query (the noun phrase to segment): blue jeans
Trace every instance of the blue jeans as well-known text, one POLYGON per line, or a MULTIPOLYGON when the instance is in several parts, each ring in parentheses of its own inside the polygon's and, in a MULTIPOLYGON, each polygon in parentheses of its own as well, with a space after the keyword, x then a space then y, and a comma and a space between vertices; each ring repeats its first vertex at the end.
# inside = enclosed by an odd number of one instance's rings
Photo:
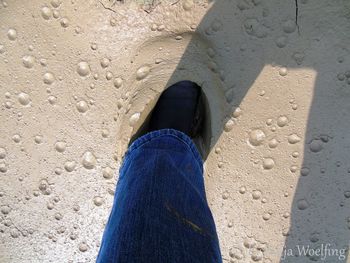
POLYGON ((179 262, 183 263, 194 262, 206 263, 222 262, 218 239, 214 221, 206 199, 203 175, 203 163, 199 153, 190 138, 179 130, 165 129, 151 132, 137 139, 129 148, 125 156, 121 167, 112 210, 104 232, 97 262, 130 263, 136 262, 165 263, 179 262))

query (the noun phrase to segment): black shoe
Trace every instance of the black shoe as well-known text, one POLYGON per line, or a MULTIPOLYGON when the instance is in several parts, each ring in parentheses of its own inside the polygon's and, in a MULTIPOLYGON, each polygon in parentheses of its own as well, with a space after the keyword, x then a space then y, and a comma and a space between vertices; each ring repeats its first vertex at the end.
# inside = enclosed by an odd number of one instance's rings
POLYGON ((202 134, 205 113, 202 90, 198 85, 190 81, 181 81, 166 89, 161 95, 154 109, 151 114, 148 129, 148 131, 151 131, 169 128, 181 131, 193 139, 201 136, 202 134))

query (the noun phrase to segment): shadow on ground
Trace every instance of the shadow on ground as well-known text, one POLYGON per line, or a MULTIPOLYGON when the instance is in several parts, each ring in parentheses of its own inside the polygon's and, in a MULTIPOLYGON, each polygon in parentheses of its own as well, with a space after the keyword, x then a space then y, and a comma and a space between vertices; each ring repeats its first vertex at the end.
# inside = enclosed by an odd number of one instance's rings
MULTIPOLYGON (((346 66, 350 69, 349 39, 346 32, 350 32, 349 7, 345 1, 300 1, 298 8, 298 23, 300 27, 300 35, 295 24, 295 1, 276 1, 265 3, 258 1, 214 1, 195 33, 191 33, 190 42, 167 85, 168 86, 186 77, 202 86, 209 100, 214 128, 212 132, 211 146, 215 145, 223 130, 224 124, 232 115, 265 65, 277 65, 291 69, 310 69, 316 72, 317 76, 314 87, 310 92, 312 100, 306 125, 306 134, 299 134, 305 141, 302 167, 298 170, 300 174, 290 212, 290 228, 285 240, 285 247, 281 255, 281 262, 303 262, 325 260, 325 262, 346 262, 347 252, 340 249, 348 249, 350 224, 349 213, 350 167, 348 163, 350 140, 348 136, 350 128, 350 87, 346 82, 346 76, 339 75, 339 81, 336 74, 345 72, 346 66), (312 250, 319 248, 323 252, 318 257, 312 250), (298 249, 302 247, 307 250, 304 255, 298 249), (289 48, 281 48, 284 44, 287 40, 289 48), (204 66, 206 70, 197 69, 204 66), (220 41, 212 40, 221 37, 220 41), (280 33, 282 37, 276 41, 280 33)), ((281 177, 290 175, 280 174, 281 177)), ((306 80, 301 77, 300 82, 306 80)))

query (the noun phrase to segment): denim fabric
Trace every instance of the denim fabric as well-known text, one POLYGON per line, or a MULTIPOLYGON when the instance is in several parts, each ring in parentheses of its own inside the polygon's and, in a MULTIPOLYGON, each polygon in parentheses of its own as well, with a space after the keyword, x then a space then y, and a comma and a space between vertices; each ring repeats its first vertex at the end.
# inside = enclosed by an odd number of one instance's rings
POLYGON ((97 262, 129 263, 138 262, 165 263, 178 262, 185 263, 190 262, 211 263, 222 262, 220 250, 214 221, 206 200, 203 175, 203 165, 201 157, 191 139, 183 133, 173 129, 164 129, 151 132, 137 139, 129 148, 124 158, 116 189, 113 206, 102 240, 97 262))

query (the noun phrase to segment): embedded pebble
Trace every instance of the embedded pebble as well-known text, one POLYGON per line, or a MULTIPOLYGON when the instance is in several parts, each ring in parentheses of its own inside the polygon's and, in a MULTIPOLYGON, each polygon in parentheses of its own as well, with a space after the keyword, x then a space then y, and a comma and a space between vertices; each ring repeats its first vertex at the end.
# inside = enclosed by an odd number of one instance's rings
POLYGON ((50 186, 47 180, 46 179, 42 179, 40 182, 39 187, 38 187, 42 194, 46 195, 50 195, 52 191, 50 186))
POLYGON ((222 30, 223 26, 222 22, 220 20, 216 19, 211 23, 211 30, 212 28, 213 32, 217 32, 222 30))
POLYGON ((310 150, 310 151, 315 153, 320 152, 323 148, 322 141, 318 139, 313 139, 310 144, 309 146, 310 150))
POLYGON ((239 193, 244 194, 245 194, 247 189, 245 188, 247 187, 244 186, 240 187, 239 192, 239 193))
POLYGON ((2 147, 0 147, 0 159, 4 159, 6 157, 7 153, 6 149, 2 147))
POLYGON ((43 77, 43 82, 46 84, 51 85, 55 80, 55 75, 54 77, 53 73, 49 72, 46 72, 43 77))
POLYGON ((115 88, 120 88, 121 87, 123 82, 122 78, 118 77, 114 79, 113 83, 115 88))
POLYGON ((193 0, 185 0, 184 2, 183 0, 182 6, 185 11, 187 11, 191 10, 194 5, 194 4, 193 0))
POLYGON ((19 143, 21 139, 21 136, 18 134, 14 134, 16 135, 13 135, 12 139, 15 143, 19 143))
POLYGON ((67 28, 69 25, 69 19, 65 17, 64 17, 60 19, 60 23, 63 28, 67 28))
POLYGON ((299 166, 293 165, 290 167, 290 171, 293 173, 295 173, 297 171, 298 167, 299 166))
POLYGON ((102 68, 107 68, 110 64, 110 60, 107 58, 102 58, 100 62, 102 68))
POLYGON ((287 44, 287 37, 283 36, 280 37, 276 39, 276 43, 277 47, 282 48, 286 46, 287 44))
POLYGON ((283 215, 284 219, 285 217, 286 219, 290 217, 290 213, 289 212, 285 212, 283 215))
POLYGON ((71 233, 69 237, 70 237, 71 240, 76 240, 78 236, 76 233, 71 233))
POLYGON ((303 210, 307 209, 309 205, 308 203, 305 199, 301 199, 297 201, 297 205, 298 209, 303 210))
POLYGON ((295 52, 292 56, 292 57, 297 64, 300 65, 302 64, 305 56, 305 54, 301 52, 295 52))
POLYGON ((80 26, 76 26, 75 29, 75 33, 79 34, 83 32, 83 30, 80 26))
POLYGON ((84 77, 90 74, 90 67, 88 63, 84 61, 82 61, 78 63, 77 68, 77 72, 80 76, 84 77))
POLYGON ((242 115, 242 111, 240 107, 237 107, 234 111, 232 115, 234 118, 237 118, 242 115))
POLYGON ((216 73, 218 70, 218 65, 213 61, 209 61, 208 66, 208 68, 212 71, 216 73))
POLYGON ((252 196, 254 200, 256 200, 260 199, 262 194, 261 191, 257 190, 255 190, 252 192, 252 196))
POLYGON ((156 31, 157 29, 157 25, 156 24, 152 24, 150 28, 152 31, 156 31))
POLYGON ((262 216, 265 221, 269 220, 271 218, 271 214, 267 213, 264 213, 263 216, 262 216))
POLYGON ((350 191, 345 191, 344 194, 345 198, 350 198, 350 191))
POLYGON ((270 118, 266 120, 266 124, 267 126, 271 126, 273 123, 273 119, 270 118))
POLYGON ((286 76, 288 73, 288 71, 286 67, 281 67, 279 70, 280 77, 281 76, 286 76))
POLYGON ((299 152, 295 151, 292 153, 292 157, 296 158, 299 157, 299 152))
POLYGON ((33 67, 35 62, 35 58, 33 56, 29 55, 26 55, 22 57, 22 62, 24 66, 24 67, 28 68, 32 68, 33 67))
POLYGON ((53 17, 56 19, 60 17, 60 12, 57 10, 53 10, 53 17))
POLYGON ((90 46, 93 51, 94 49, 94 51, 98 49, 98 45, 95 43, 91 43, 91 46, 90 46))
POLYGON ((45 68, 47 65, 47 60, 45 58, 41 58, 40 60, 39 58, 40 65, 44 66, 45 68))
POLYGON ((315 232, 313 233, 311 233, 310 240, 311 242, 315 243, 319 241, 320 235, 319 233, 315 232))
POLYGON ((8 219, 6 219, 2 221, 5 226, 8 227, 12 225, 12 221, 8 219))
POLYGON ((101 206, 103 204, 103 200, 102 197, 98 196, 95 196, 93 199, 94 204, 97 206, 101 206))
POLYGON ((107 138, 109 135, 109 130, 107 129, 102 129, 102 132, 101 133, 103 138, 107 138))
POLYGON ((264 257, 264 255, 262 251, 258 250, 254 250, 251 255, 251 259, 256 262, 259 261, 261 261, 264 257))
POLYGON ((86 252, 88 249, 88 247, 86 243, 80 243, 79 246, 79 250, 82 252, 86 252))
POLYGON ((108 188, 107 190, 110 195, 114 196, 115 192, 114 188, 115 189, 114 185, 113 188, 108 188))
POLYGON ((84 153, 82 161, 82 165, 87 169, 93 169, 95 167, 96 163, 97 162, 95 157, 93 153, 89 151, 88 151, 84 153))
POLYGON ((283 115, 281 116, 279 116, 277 120, 277 124, 279 127, 283 127, 287 125, 289 121, 288 117, 283 115))
POLYGON ((82 101, 77 102, 76 106, 77 110, 81 113, 84 113, 89 109, 88 104, 85 100, 80 100, 82 101))
POLYGON ((57 169, 56 167, 54 171, 55 173, 55 174, 59 175, 63 173, 61 172, 63 172, 61 168, 57 167, 57 169))
POLYGON ((150 67, 148 66, 143 66, 139 68, 136 73, 136 78, 137 80, 141 80, 145 78, 150 72, 150 67))
POLYGON ((11 209, 9 206, 5 205, 6 206, 2 206, 1 209, 2 214, 6 215, 10 213, 11 209))
POLYGON ((275 165, 275 163, 273 159, 271 158, 264 158, 262 164, 262 165, 265 170, 269 170, 273 168, 275 165))
POLYGON ((113 73, 109 71, 107 71, 106 74, 106 78, 107 80, 111 80, 113 77, 113 73))
POLYGON ((286 33, 293 33, 296 29, 296 25, 295 21, 294 21, 290 19, 284 22, 282 28, 283 26, 283 31, 286 33))
POLYGON ((247 238, 245 239, 244 239, 243 243, 244 247, 249 248, 254 248, 257 244, 256 240, 253 238, 247 238))
POLYGON ((54 204, 52 202, 48 202, 47 205, 47 209, 52 210, 54 208, 54 204))
POLYGON ((109 167, 106 167, 103 171, 103 176, 105 179, 109 179, 113 178, 113 169, 109 167))
POLYGON ((158 31, 163 31, 165 29, 165 25, 161 24, 163 25, 159 25, 157 28, 158 31))
POLYGON ((66 230, 66 227, 65 226, 61 226, 57 229, 57 233, 59 234, 63 234, 66 230))
POLYGON ((64 217, 63 216, 61 213, 57 212, 57 214, 56 212, 54 216, 56 220, 60 220, 64 217))
POLYGON ((138 113, 134 113, 130 118, 129 121, 129 125, 132 126, 136 125, 136 124, 138 121, 141 115, 141 113, 137 112, 138 113))
POLYGON ((158 58, 156 59, 155 60, 155 64, 159 64, 163 62, 163 59, 159 58, 158 58))
POLYGON ((301 141, 301 138, 296 134, 290 134, 288 137, 288 142, 291 144, 295 144, 301 141))
POLYGON ((222 197, 224 200, 227 200, 229 196, 229 192, 228 191, 224 191, 226 192, 223 192, 222 197))
POLYGON ((66 147, 66 142, 62 141, 58 141, 55 143, 55 147, 56 151, 61 153, 65 151, 66 147))
POLYGON ((22 92, 18 94, 18 100, 20 104, 24 106, 28 105, 31 101, 30 96, 26 93, 22 92))
POLYGON ((235 122, 231 119, 229 119, 226 123, 224 127, 224 131, 226 132, 230 132, 233 128, 235 124, 235 122))
POLYGON ((50 4, 51 2, 51 4, 54 8, 58 8, 61 4, 61 0, 51 0, 50 4))
POLYGON ((64 165, 64 167, 67 172, 71 172, 75 169, 76 165, 76 162, 74 161, 67 161, 64 165))
POLYGON ((77 212, 81 209, 80 208, 78 204, 74 204, 73 206, 73 210, 76 212, 77 212))
POLYGON ((310 173, 310 169, 306 167, 302 167, 300 171, 300 173, 302 176, 306 176, 310 173))
POLYGON ((212 48, 208 48, 207 51, 207 53, 210 58, 214 58, 215 54, 215 50, 212 48))
POLYGON ((50 95, 47 99, 51 105, 52 105, 56 104, 57 100, 58 99, 54 96, 50 95))
POLYGON ((268 144, 269 147, 273 149, 277 147, 279 143, 277 139, 275 138, 274 138, 270 140, 268 144))
POLYGON ((265 132, 260 129, 256 129, 252 131, 251 131, 249 135, 249 143, 254 146, 258 146, 262 144, 263 144, 264 141, 266 137, 265 132))
POLYGON ((6 163, 2 161, 0 164, 0 172, 5 173, 6 173, 8 168, 7 169, 7 164, 6 163))
POLYGON ((52 12, 50 8, 46 6, 44 6, 43 8, 42 6, 41 12, 41 16, 46 20, 50 19, 50 18, 52 14, 52 12))
POLYGON ((18 238, 20 234, 20 233, 16 228, 12 228, 14 229, 11 229, 10 234, 12 238, 18 238))
POLYGON ((8 109, 12 108, 12 104, 13 105, 11 101, 6 101, 5 103, 5 107, 8 109))
POLYGON ((241 249, 237 247, 233 247, 231 250, 230 248, 229 255, 232 259, 236 259, 239 260, 243 259, 244 255, 241 249))
POLYGON ((11 28, 10 28, 7 33, 7 37, 8 35, 9 40, 13 41, 16 40, 17 36, 17 31, 15 29, 11 28))
POLYGON ((41 135, 36 135, 34 138, 35 143, 40 144, 43 142, 43 136, 41 135))

